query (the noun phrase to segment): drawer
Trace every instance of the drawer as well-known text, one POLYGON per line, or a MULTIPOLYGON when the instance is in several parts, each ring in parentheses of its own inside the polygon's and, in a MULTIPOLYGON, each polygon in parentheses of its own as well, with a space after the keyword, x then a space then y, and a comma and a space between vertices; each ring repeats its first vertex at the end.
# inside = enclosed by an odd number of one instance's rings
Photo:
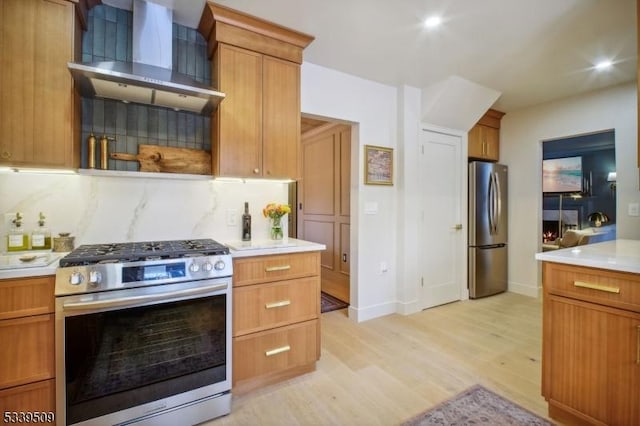
POLYGON ((54 368, 54 314, 48 314, 0 321, 0 345, 0 389, 53 378, 55 374, 54 368))
POLYGON ((636 274, 610 271, 599 269, 545 262, 543 272, 544 290, 548 293, 618 308, 636 312, 640 312, 640 275, 636 274))
POLYGON ((320 274, 320 252, 306 252, 281 255, 265 256, 261 256, 233 259, 233 266, 234 270, 233 283, 234 286, 241 286, 311 276, 316 276, 320 274))
POLYGON ((54 312, 54 290, 55 276, 20 278, 0 280, 0 320, 5 319, 50 313, 54 312))
POLYGON ((238 336, 284 325, 310 320, 320 316, 320 280, 318 276, 249 286, 236 287, 233 291, 233 335, 238 336))
MULTIPOLYGON (((50 379, 15 387, 0 390, 0 414, 4 414, 4 412, 37 412, 39 416, 43 416, 47 420, 55 418, 55 379, 50 379)), ((39 423, 45 423, 54 424, 53 420, 39 423)))
POLYGON ((319 319, 309 321, 262 332, 233 338, 233 383, 248 379, 253 379, 257 377, 315 363, 318 358, 319 332, 319 319))

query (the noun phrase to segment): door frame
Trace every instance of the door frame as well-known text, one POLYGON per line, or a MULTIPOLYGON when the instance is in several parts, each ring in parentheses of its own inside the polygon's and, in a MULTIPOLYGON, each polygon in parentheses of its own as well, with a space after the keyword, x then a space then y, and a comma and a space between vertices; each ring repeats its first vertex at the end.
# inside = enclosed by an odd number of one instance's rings
MULTIPOLYGON (((463 226, 463 231, 460 246, 456 260, 461 271, 460 296, 460 300, 469 300, 468 279, 468 157, 468 132, 424 123, 419 126, 419 132, 429 132, 438 133, 460 138, 460 176, 461 182, 460 219, 463 226)), ((418 224, 419 233, 423 232, 424 226, 424 221, 420 220, 418 224)), ((420 296, 418 299, 419 310, 425 309, 422 305, 422 300, 420 296)), ((418 173, 417 177, 419 190, 422 188, 418 173)), ((416 156, 416 161, 419 165, 419 156, 416 156)), ((422 252, 422 245, 420 249, 422 252)), ((418 291, 420 295, 420 289, 418 291)))

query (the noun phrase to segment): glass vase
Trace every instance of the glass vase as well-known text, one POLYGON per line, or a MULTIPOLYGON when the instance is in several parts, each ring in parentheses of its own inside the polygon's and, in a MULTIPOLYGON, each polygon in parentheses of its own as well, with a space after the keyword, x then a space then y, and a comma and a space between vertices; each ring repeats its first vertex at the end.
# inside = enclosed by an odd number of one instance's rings
POLYGON ((270 231, 270 236, 272 240, 282 240, 283 238, 283 231, 281 221, 282 217, 274 217, 276 218, 271 218, 270 231))

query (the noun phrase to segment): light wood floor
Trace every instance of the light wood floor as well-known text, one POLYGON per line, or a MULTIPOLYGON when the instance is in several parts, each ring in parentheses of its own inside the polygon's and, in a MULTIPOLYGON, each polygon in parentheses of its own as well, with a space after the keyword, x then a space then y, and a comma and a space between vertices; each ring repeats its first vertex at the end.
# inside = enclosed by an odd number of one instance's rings
POLYGON ((316 371, 239 397, 234 396, 231 414, 207 423, 208 426, 229 425, 396 425, 477 383, 482 385, 546 418, 546 403, 540 395, 541 355, 541 301, 511 292, 483 299, 452 303, 408 316, 392 315, 357 324, 347 319, 345 310, 322 314, 322 352, 316 371))

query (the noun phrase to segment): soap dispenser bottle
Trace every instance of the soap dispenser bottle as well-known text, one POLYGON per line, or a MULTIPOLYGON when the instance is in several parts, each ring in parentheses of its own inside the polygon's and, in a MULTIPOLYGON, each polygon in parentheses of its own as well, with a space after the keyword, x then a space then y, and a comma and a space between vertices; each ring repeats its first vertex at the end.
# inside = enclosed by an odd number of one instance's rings
POLYGON ((22 214, 18 212, 15 217, 11 222, 11 226, 7 236, 7 251, 23 251, 29 249, 29 239, 27 234, 22 226, 22 214))
POLYGON ((31 250, 48 250, 52 248, 51 239, 51 234, 48 228, 45 227, 45 217, 41 211, 39 214, 38 226, 32 231, 31 238, 31 250))

